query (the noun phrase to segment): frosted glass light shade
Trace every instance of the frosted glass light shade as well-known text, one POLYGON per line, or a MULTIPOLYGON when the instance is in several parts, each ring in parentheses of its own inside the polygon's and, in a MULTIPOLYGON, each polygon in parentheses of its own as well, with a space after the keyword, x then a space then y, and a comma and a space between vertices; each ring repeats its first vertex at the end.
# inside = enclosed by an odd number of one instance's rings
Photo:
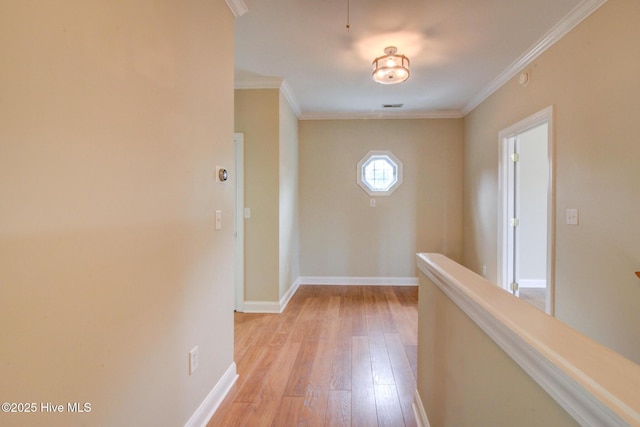
POLYGON ((406 81, 410 77, 409 69, 410 61, 405 55, 397 54, 397 47, 390 46, 384 49, 385 55, 375 58, 372 64, 373 71, 372 76, 375 81, 382 84, 394 84, 406 81))

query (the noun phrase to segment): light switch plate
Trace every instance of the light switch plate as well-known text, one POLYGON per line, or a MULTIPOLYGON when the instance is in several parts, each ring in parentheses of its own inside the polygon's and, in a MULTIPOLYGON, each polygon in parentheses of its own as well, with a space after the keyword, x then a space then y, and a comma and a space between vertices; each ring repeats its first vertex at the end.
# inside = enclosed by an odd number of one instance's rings
POLYGON ((199 350, 198 346, 195 346, 189 353, 189 375, 191 375, 196 371, 199 366, 199 350))
POLYGON ((578 209, 574 208, 568 208, 570 209, 566 209, 566 224, 569 225, 578 225, 579 221, 579 216, 578 209))

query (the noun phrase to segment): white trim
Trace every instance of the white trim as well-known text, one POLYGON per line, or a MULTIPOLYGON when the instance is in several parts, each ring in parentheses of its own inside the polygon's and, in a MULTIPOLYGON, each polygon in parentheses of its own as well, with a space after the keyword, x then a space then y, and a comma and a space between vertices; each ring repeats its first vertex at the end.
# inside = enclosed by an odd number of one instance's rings
POLYGON ((244 301, 243 306, 243 313, 281 313, 280 307, 280 303, 275 301, 244 301))
POLYGON ((493 301, 509 295, 483 278, 440 254, 417 254, 417 260, 419 269, 437 286, 563 408, 582 426, 619 426, 640 425, 640 411, 632 407, 637 389, 634 377, 638 367, 631 362, 601 346, 555 319, 514 298, 509 305, 493 301), (579 365, 564 357, 567 347, 572 347, 575 353, 575 345, 581 348, 580 354, 585 354, 593 364, 590 369, 587 361, 579 365), (615 381, 615 387, 606 388, 595 380, 589 372, 580 368, 597 370, 600 378, 606 377, 609 385, 615 381), (540 336, 540 329, 555 333, 553 339, 546 340, 540 336), (523 322, 526 316, 530 321, 533 316, 538 323, 545 323, 534 328, 527 328, 531 323, 523 322), (522 313, 522 318, 517 322, 512 318, 519 317, 517 313, 522 313), (510 316, 504 312, 511 305, 510 316))
POLYGON ((351 285, 374 286, 418 286, 418 277, 357 277, 349 276, 345 277, 335 276, 303 276, 298 279, 300 285, 351 285))
POLYGON ((292 285, 279 301, 245 301, 242 303, 243 309, 242 311, 246 313, 282 313, 297 290, 299 286, 310 285, 334 285, 377 286, 418 286, 418 277, 380 277, 326 276, 300 276, 292 285))
POLYGON ((248 313, 282 313, 297 290, 300 285, 300 279, 297 279, 283 296, 279 302, 271 301, 244 301, 243 306, 243 312, 248 313))
POLYGON ((332 113, 302 113, 299 117, 300 120, 348 120, 371 119, 456 119, 465 117, 461 110, 434 110, 435 111, 394 113, 379 111, 381 112, 363 113, 342 112, 332 113))
POLYGON ((234 88, 239 90, 252 89, 279 89, 298 118, 301 116, 301 109, 299 104, 291 87, 285 79, 279 77, 275 77, 259 76, 261 77, 239 79, 235 81, 234 88))
POLYGON ((541 39, 509 66, 492 81, 471 98, 462 111, 463 116, 465 116, 529 65, 544 52, 562 38, 570 31, 604 4, 608 0, 582 0, 570 13, 547 32, 541 39))
POLYGON ((235 310, 239 312, 243 312, 244 290, 244 133, 234 133, 233 142, 234 140, 234 160, 235 172, 233 176, 235 176, 235 237, 234 241, 235 249, 235 269, 234 273, 235 295, 235 310))
MULTIPOLYGON (((341 120, 364 119, 424 119, 447 118, 460 118, 464 117, 529 65, 543 53, 604 4, 608 0, 584 0, 545 34, 530 48, 472 97, 461 110, 442 110, 419 112, 393 113, 385 112, 356 113, 348 112, 314 113, 303 113, 301 108, 289 86, 285 85, 283 92, 299 120, 341 120)), ((258 79, 235 81, 235 89, 252 89, 279 88, 283 86, 284 79, 276 77, 262 77, 258 79)), ((233 14, 237 17, 247 12, 248 9, 242 0, 225 0, 233 14)))
POLYGON ((185 427, 206 427, 206 426, 222 402, 237 379, 236 366, 235 362, 232 363, 211 391, 206 397, 190 418, 185 425, 185 427))
POLYGON ((236 18, 241 16, 249 10, 243 0, 225 0, 226 3, 229 8, 234 16, 236 18))
POLYGON ((357 163, 356 172, 356 182, 367 194, 373 197, 384 196, 390 196, 403 182, 403 162, 399 159, 389 150, 371 150, 357 163), (373 157, 386 157, 387 164, 391 163, 395 168, 395 181, 387 190, 374 190, 369 183, 364 177, 365 174, 363 169, 367 166, 373 157))
POLYGON ((554 111, 553 104, 524 119, 500 131, 498 136, 499 146, 498 214, 497 218, 498 222, 497 263, 498 284, 508 291, 508 233, 505 227, 509 216, 508 193, 512 190, 508 188, 509 183, 508 172, 510 162, 507 150, 507 140, 511 137, 547 122, 548 172, 547 205, 547 264, 545 310, 547 314, 554 315, 555 311, 555 232, 556 228, 555 209, 555 164, 554 111))
POLYGON ((546 288, 546 283, 547 283, 545 279, 519 279, 518 281, 518 285, 520 289, 525 288, 546 288))
POLYGON ((235 80, 234 87, 236 89, 279 89, 283 85, 284 79, 279 77, 272 77, 260 76, 262 77, 248 78, 250 79, 245 78, 241 80, 235 80))
POLYGON ((295 116, 299 118, 301 114, 301 108, 296 98, 292 89, 286 80, 283 80, 280 90, 294 112, 295 116))
POLYGON ((414 395, 414 401, 412 405, 412 408, 416 422, 418 427, 430 427, 430 426, 426 412, 419 394, 418 390, 416 388, 414 395))
POLYGON ((284 310, 295 293, 299 287, 300 285, 299 279, 297 279, 291 286, 289 289, 283 296, 280 300, 279 305, 280 303, 280 312, 284 311, 284 310))

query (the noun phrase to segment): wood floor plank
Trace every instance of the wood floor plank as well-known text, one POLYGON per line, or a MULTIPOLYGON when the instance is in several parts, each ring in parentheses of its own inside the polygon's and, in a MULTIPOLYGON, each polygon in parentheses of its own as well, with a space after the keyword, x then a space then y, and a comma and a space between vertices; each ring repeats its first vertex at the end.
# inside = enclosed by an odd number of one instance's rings
POLYGON ((281 399, 280 404, 271 424, 271 427, 298 426, 299 418, 302 411, 304 398, 285 396, 281 399))
POLYGON ((416 376, 412 368, 409 358, 398 334, 384 334, 388 344, 389 354, 396 383, 396 389, 400 403, 400 405, 406 426, 414 426, 416 425, 412 407, 413 403, 413 399, 416 387, 416 376))
POLYGON ((324 425, 326 427, 347 427, 351 426, 351 392, 347 390, 330 390, 328 397, 327 416, 324 425))
POLYGON ((351 390, 352 347, 351 339, 352 337, 352 323, 351 319, 340 318, 339 321, 340 328, 333 351, 331 372, 330 377, 330 389, 339 390, 351 390))
POLYGON ((228 406, 221 405, 207 425, 207 427, 216 427, 225 426, 240 427, 251 426, 251 421, 250 421, 255 410, 255 404, 251 403, 236 403, 230 402, 228 406))
POLYGON ((312 369, 318 346, 318 341, 310 341, 308 342, 302 342, 297 357, 289 375, 289 378, 284 391, 284 395, 294 397, 292 396, 302 397, 305 395, 312 369))
POLYGON ((352 425, 369 427, 377 425, 376 403, 372 375, 369 346, 367 337, 359 336, 353 336, 352 342, 352 425))
POLYGON ((376 294, 365 295, 365 308, 371 363, 374 384, 395 384, 384 335, 382 312, 376 301, 376 294))
POLYGON ((309 381, 305 395, 304 405, 299 422, 299 426, 312 427, 323 427, 326 414, 328 402, 332 362, 332 358, 338 333, 339 318, 327 320, 327 324, 331 325, 327 330, 326 339, 319 340, 317 351, 309 381))
POLYGON ((256 409, 253 415, 252 420, 256 427, 270 426, 277 412, 284 394, 284 390, 288 381, 291 370, 294 364, 300 349, 300 343, 286 343, 280 353, 272 368, 266 381, 260 390, 256 409))
POLYGON ((395 385, 374 385, 377 414, 379 427, 395 427, 404 425, 404 420, 395 385))
POLYGON ((416 427, 412 409, 417 363, 417 288, 388 286, 304 286, 299 287, 282 314, 263 314, 235 313, 234 331, 235 335, 234 358, 240 376, 210 421, 208 426, 286 427, 361 426, 391 425, 399 427, 416 427))
POLYGON ((239 388, 233 402, 256 402, 260 391, 264 383, 270 374, 272 367, 279 355, 282 346, 264 346, 261 357, 257 359, 252 367, 245 373, 239 373, 240 377, 237 381, 239 388))

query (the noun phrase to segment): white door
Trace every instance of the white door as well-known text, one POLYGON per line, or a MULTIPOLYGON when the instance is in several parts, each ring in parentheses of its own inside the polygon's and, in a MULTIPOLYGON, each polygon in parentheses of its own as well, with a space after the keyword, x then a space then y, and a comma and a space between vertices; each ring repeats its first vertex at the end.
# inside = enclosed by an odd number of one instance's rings
POLYGON ((235 292, 234 309, 239 312, 243 311, 244 293, 244 218, 243 214, 244 210, 244 134, 240 133, 234 133, 235 170, 234 179, 235 183, 235 292))
POLYGON ((502 162, 501 174, 502 212, 499 226, 502 231, 501 246, 501 286, 518 296, 531 302, 547 312, 552 314, 553 244, 553 199, 551 141, 551 110, 548 109, 505 130, 500 134, 502 162))

